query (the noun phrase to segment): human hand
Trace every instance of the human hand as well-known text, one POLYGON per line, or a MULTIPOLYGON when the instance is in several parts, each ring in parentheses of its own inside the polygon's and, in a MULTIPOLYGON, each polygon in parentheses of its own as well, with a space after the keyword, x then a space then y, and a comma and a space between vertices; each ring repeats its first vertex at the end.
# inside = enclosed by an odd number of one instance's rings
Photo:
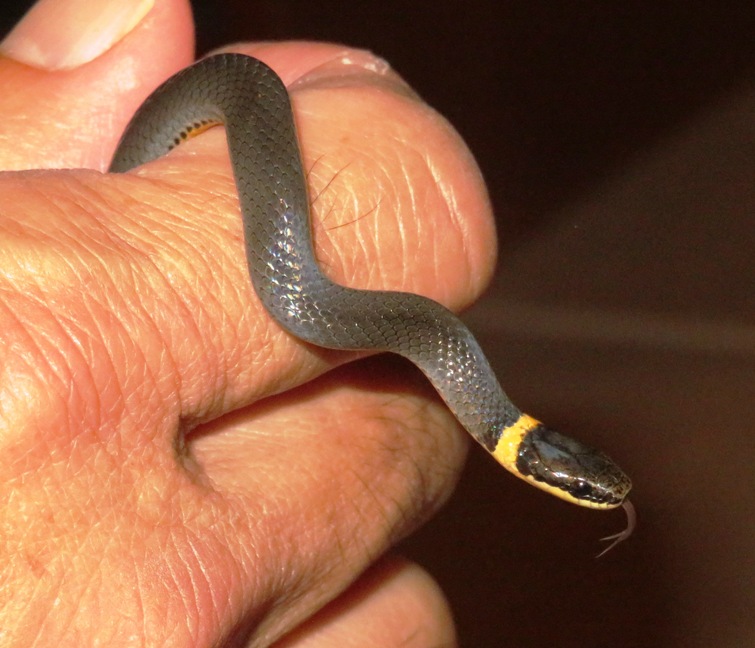
MULTIPOLYGON (((1 525, 0 635, 4 645, 262 645, 299 646, 440 645, 453 641, 453 628, 442 595, 417 566, 380 556, 434 513, 449 495, 462 464, 467 439, 422 378, 395 359, 380 358, 344 365, 357 356, 315 349, 285 335, 263 312, 246 275, 238 210, 222 130, 216 128, 134 174, 102 176, 126 120, 155 84, 191 61, 191 25, 186 2, 160 0, 142 17, 127 16, 133 28, 89 62, 70 55, 70 45, 43 38, 46 24, 68 35, 58 1, 41 5, 25 36, 39 39, 36 51, 16 33, 1 49, 0 74, 4 120, 0 127, 0 169, 89 168, 5 173, 0 178, 2 376, 0 382, 1 525), (67 70, 39 69, 64 60, 67 70)), ((266 61, 289 83, 304 76, 293 98, 313 199, 318 257, 330 276, 351 286, 410 290, 459 308, 479 294, 492 270, 494 236, 484 186, 465 146, 441 118, 411 94, 397 77, 364 52, 313 43, 278 43, 234 48, 266 61)), ((69 3, 91 13, 93 3, 69 3)))

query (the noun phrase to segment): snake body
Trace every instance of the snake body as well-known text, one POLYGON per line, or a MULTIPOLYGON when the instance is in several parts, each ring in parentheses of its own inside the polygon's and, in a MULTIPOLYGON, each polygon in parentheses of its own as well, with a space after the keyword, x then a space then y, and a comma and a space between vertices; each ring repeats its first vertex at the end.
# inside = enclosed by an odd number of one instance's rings
POLYGON ((253 287, 268 313, 290 334, 311 344, 334 349, 394 352, 409 359, 425 374, 464 428, 506 468, 529 482, 571 502, 594 508, 613 508, 624 503, 632 482, 608 456, 547 428, 518 409, 504 393, 480 347, 468 328, 446 308, 427 298, 409 293, 355 290, 332 282, 317 265, 311 234, 308 195, 289 95, 283 83, 269 67, 252 57, 223 53, 203 60, 171 77, 146 100, 127 127, 109 169, 121 173, 161 156, 187 138, 214 124, 224 124, 243 221, 246 257, 253 287))

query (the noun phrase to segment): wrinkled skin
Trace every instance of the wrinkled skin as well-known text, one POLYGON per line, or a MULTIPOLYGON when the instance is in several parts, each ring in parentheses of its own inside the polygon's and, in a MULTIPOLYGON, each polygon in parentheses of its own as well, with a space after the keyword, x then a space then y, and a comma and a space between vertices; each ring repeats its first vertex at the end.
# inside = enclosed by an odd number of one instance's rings
MULTIPOLYGON (((441 592, 419 567, 385 553, 442 506, 456 482, 467 447, 466 437, 416 370, 392 358, 357 359, 355 355, 314 349, 287 336, 263 313, 246 276, 239 218, 222 129, 211 130, 162 159, 122 177, 103 174, 121 131, 141 100, 162 80, 191 61, 192 30, 186 2, 158 0, 151 12, 111 48, 82 66, 54 72, 0 58, 0 170, 49 169, 0 174, 0 368, 0 643, 5 646, 149 645, 408 646, 454 645, 453 623, 441 592)), ((484 186, 468 151, 449 125, 365 53, 327 44, 279 43, 234 46, 271 64, 287 83, 305 77, 292 93, 312 195, 318 258, 331 277, 349 286, 417 291, 458 310, 477 296, 493 271, 495 238, 484 186), (353 65, 337 62, 347 53, 353 65)))

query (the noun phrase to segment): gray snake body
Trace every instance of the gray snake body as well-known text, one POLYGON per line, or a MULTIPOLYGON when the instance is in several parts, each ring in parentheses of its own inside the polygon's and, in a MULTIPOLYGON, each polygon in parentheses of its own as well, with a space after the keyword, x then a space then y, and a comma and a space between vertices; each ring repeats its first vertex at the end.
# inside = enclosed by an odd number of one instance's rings
POLYGON ((521 412, 504 393, 480 347, 467 327, 446 308, 427 298, 408 293, 356 290, 336 284, 326 277, 317 264, 311 236, 308 194, 288 92, 276 74, 257 59, 237 54, 222 54, 205 59, 172 77, 148 98, 131 121, 113 158, 110 171, 123 172, 161 156, 183 140, 211 125, 224 123, 243 220, 246 257, 254 289, 270 315, 292 335, 311 344, 334 349, 385 351, 403 355, 420 368, 467 431, 508 469, 537 486, 572 502, 595 508, 612 508, 623 503, 631 485, 627 476, 604 454, 548 429, 521 412))

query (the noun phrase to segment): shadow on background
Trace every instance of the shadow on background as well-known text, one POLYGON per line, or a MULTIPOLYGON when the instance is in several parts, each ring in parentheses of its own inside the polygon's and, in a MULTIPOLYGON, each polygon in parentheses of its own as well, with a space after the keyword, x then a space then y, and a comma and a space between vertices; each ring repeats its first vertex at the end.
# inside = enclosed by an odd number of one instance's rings
POLYGON ((755 374, 755 119, 755 24, 751 2, 693 5, 686 2, 578 3, 471 1, 463 4, 430 2, 299 3, 196 0, 199 53, 233 40, 320 38, 368 48, 381 55, 460 130, 482 167, 490 188, 502 236, 501 266, 489 296, 468 316, 515 402, 555 427, 608 450, 633 475, 640 526, 634 538, 597 561, 598 538, 622 529, 622 513, 600 514, 564 505, 510 479, 476 447, 450 506, 400 548, 435 574, 455 609, 462 646, 591 646, 751 646, 755 639, 753 565, 755 374))

